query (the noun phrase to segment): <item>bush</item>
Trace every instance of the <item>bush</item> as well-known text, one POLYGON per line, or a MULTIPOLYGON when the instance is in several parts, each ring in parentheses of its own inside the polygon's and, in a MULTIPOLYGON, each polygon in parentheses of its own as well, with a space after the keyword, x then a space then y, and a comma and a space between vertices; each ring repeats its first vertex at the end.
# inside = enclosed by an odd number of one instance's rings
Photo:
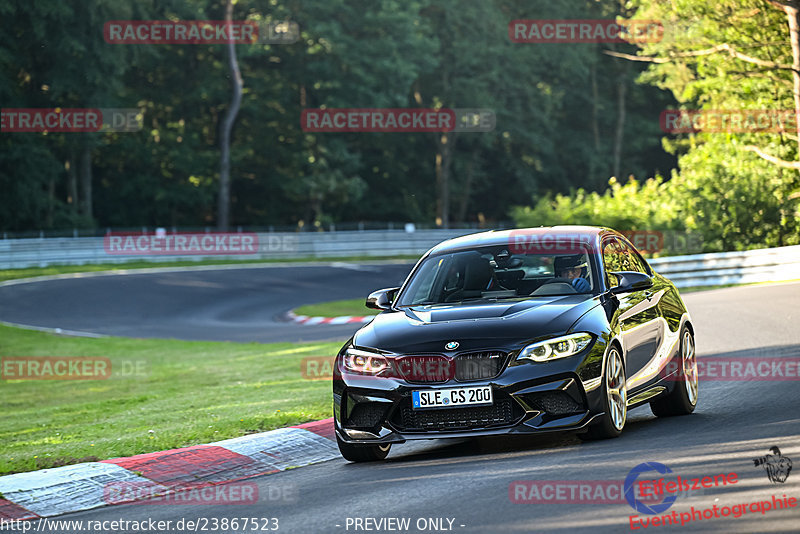
MULTIPOLYGON (((545 226, 567 224, 608 226, 621 231, 652 230, 687 232, 699 234, 695 240, 703 243, 700 251, 713 252, 800 244, 800 213, 798 209, 798 173, 772 165, 750 152, 744 151, 741 144, 727 137, 712 135, 679 159, 680 172, 674 171, 670 181, 658 176, 641 183, 631 177, 623 186, 614 177, 609 180, 610 188, 601 194, 580 189, 567 195, 546 196, 537 200, 533 206, 513 207, 511 213, 518 226, 545 226)), ((772 154, 778 152, 781 147, 771 147, 772 154)), ((687 252, 667 249, 665 253, 687 252)))

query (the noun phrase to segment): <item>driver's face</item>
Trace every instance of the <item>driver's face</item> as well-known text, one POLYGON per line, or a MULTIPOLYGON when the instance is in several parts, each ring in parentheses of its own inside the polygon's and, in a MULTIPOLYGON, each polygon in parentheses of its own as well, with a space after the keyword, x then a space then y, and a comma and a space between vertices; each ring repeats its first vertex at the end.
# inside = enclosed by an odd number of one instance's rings
POLYGON ((581 273, 581 268, 577 268, 567 269, 562 270, 560 276, 561 278, 565 278, 571 280, 580 277, 581 273))

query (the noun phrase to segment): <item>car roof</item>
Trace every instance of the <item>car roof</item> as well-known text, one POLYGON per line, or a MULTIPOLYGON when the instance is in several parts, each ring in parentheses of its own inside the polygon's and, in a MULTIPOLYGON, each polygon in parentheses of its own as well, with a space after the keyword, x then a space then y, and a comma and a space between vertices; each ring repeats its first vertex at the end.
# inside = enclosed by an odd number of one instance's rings
MULTIPOLYGON (((571 225, 560 225, 548 227, 521 228, 506 230, 494 230, 467 235, 445 241, 430 249, 429 254, 436 254, 482 246, 494 246, 514 243, 515 236, 540 237, 547 235, 557 235, 568 236, 593 245, 598 245, 601 238, 608 234, 621 235, 614 230, 606 227, 571 225)), ((599 250, 599 246, 593 246, 593 250, 599 250)))

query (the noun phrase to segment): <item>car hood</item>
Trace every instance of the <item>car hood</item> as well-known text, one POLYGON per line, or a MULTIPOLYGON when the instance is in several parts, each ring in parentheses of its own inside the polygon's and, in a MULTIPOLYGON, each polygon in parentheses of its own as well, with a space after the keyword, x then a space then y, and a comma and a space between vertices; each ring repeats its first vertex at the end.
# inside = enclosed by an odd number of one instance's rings
POLYGON ((581 316, 600 303, 599 297, 584 295, 539 297, 520 301, 500 301, 492 303, 425 306, 418 306, 383 312, 356 333, 354 343, 357 347, 372 348, 399 353, 434 352, 438 353, 447 352, 444 345, 452 340, 459 343, 457 352, 504 346, 520 343, 541 336, 565 332, 581 316))

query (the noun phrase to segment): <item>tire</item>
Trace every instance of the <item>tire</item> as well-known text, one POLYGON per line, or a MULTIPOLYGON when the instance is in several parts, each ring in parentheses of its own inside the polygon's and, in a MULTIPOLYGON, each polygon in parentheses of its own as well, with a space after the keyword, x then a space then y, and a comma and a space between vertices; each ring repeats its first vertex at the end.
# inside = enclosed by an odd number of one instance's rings
POLYGON ((696 408, 698 397, 698 377, 694 339, 693 334, 688 328, 684 327, 681 332, 681 338, 679 355, 681 362, 677 376, 679 380, 675 385, 673 391, 666 395, 655 399, 650 404, 653 414, 659 417, 664 417, 691 414, 696 408))
POLYGON ((577 435, 583 440, 592 440, 614 438, 619 436, 623 431, 627 415, 627 394, 625 370, 620 351, 615 345, 609 351, 604 372, 602 389, 604 401, 604 413, 600 421, 589 427, 585 433, 577 435))
POLYGON ((347 443, 343 441, 337 436, 337 441, 338 447, 343 458, 351 462, 361 462, 378 461, 386 459, 392 444, 380 445, 356 445, 347 443))

